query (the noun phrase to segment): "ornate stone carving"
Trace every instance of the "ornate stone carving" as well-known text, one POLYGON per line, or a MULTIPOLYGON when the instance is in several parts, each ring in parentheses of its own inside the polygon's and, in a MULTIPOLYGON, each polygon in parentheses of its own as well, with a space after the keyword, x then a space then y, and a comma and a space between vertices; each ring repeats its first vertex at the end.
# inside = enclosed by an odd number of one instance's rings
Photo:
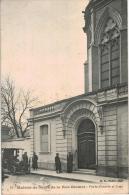
POLYGON ((99 44, 104 45, 106 44, 110 41, 112 41, 116 39, 120 36, 120 33, 116 22, 111 18, 109 18, 104 29, 102 34, 101 43, 99 44))
POLYGON ((99 20, 95 30, 95 41, 99 46, 100 42, 101 44, 102 38, 104 35, 104 34, 102 36, 102 33, 106 33, 109 31, 111 31, 111 30, 116 28, 117 29, 121 29, 122 27, 122 19, 120 13, 115 9, 111 7, 109 7, 107 6, 103 11, 103 12, 99 20), (105 25, 106 23, 106 27, 105 25))
POLYGON ((95 122, 97 125, 99 117, 96 106, 89 100, 90 101, 86 100, 78 100, 80 101, 76 101, 70 104, 64 111, 61 116, 61 118, 63 126, 63 134, 65 139, 66 131, 68 131, 69 127, 70 126, 75 124, 77 120, 81 117, 89 118, 95 122))
POLYGON ((105 27, 104 32, 107 33, 116 27, 116 24, 112 18, 110 18, 107 22, 106 26, 105 27))

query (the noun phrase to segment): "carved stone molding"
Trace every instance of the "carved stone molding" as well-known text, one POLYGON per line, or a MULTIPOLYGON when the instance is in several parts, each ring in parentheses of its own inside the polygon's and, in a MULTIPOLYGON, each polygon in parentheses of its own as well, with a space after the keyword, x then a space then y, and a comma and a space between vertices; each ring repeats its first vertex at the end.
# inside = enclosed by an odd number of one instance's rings
POLYGON ((105 45, 110 41, 112 41, 113 46, 114 44, 114 40, 118 40, 116 39, 120 36, 120 32, 116 22, 111 18, 108 19, 102 34, 101 43, 100 42, 101 46, 105 45))
POLYGON ((99 126, 100 122, 98 121, 100 120, 98 112, 97 107, 94 103, 89 100, 79 100, 75 102, 74 102, 67 106, 67 107, 62 114, 61 117, 62 122, 63 126, 63 134, 65 138, 66 132, 70 129, 68 128, 72 125, 76 125, 75 124, 77 121, 78 120, 85 117, 86 118, 88 118, 92 120, 96 125, 97 126, 99 126))
MULTIPOLYGON (((100 17, 99 21, 95 30, 95 41, 99 44, 101 41, 101 35, 104 31, 104 29, 106 30, 117 26, 117 27, 120 31, 122 28, 122 20, 121 16, 117 10, 111 7, 106 7, 103 12, 101 16, 100 17), (105 29, 105 24, 109 18, 110 19, 112 20, 107 22, 110 22, 108 23, 108 27, 105 29), (110 28, 109 27, 110 25, 110 28)), ((108 37, 105 37, 105 39, 108 39, 108 37)))

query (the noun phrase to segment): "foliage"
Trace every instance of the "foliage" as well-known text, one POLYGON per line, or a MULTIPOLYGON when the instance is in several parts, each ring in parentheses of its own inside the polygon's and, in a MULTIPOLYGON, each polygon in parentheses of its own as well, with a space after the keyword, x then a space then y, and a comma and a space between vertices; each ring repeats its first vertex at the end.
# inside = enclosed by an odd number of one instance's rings
POLYGON ((2 118, 1 116, 2 125, 5 124, 11 127, 14 131, 17 137, 25 137, 25 134, 28 129, 30 125, 27 120, 27 114, 28 110, 32 108, 37 101, 37 98, 32 97, 32 95, 30 91, 28 91, 20 90, 16 89, 14 81, 8 76, 2 83, 1 88, 1 100, 2 98, 1 107, 1 112, 2 118))

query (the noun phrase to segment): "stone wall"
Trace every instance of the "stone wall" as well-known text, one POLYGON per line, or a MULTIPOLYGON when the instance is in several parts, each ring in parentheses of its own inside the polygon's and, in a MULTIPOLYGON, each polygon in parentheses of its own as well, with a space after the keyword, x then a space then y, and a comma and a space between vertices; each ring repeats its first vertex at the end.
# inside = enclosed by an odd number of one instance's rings
POLYGON ((33 139, 34 137, 33 144, 33 152, 34 150, 37 154, 39 158, 38 157, 38 162, 39 168, 49 169, 51 170, 55 169, 54 162, 55 155, 56 151, 56 141, 55 143, 56 137, 56 121, 54 117, 53 119, 49 119, 35 122, 34 125, 34 130, 33 139), (44 125, 46 124, 48 125, 49 133, 49 151, 46 153, 42 152, 40 148, 40 126, 44 125))
POLYGON ((118 171, 119 177, 128 177, 128 107, 127 102, 124 102, 118 106, 118 112, 117 110, 118 120, 118 171))
POLYGON ((117 176, 117 143, 118 145, 117 140, 117 106, 115 103, 114 105, 106 106, 104 111, 104 115, 105 131, 105 150, 106 168, 106 175, 109 176, 117 176))
POLYGON ((67 140, 68 139, 64 138, 63 131, 63 125, 60 116, 56 116, 58 117, 53 117, 53 118, 35 122, 34 125, 31 130, 31 134, 34 139, 32 139, 32 143, 30 144, 34 147, 32 147, 32 151, 34 151, 38 154, 39 158, 38 163, 39 168, 44 169, 55 170, 55 156, 58 152, 61 160, 62 170, 66 170, 67 148, 67 140), (45 125, 43 124, 48 124, 48 125, 50 129, 50 150, 48 153, 44 153, 40 151, 40 126, 45 125), (34 133, 32 132, 34 131, 34 133), (33 129, 34 127, 34 130, 33 129))
POLYGON ((62 170, 66 170, 66 163, 67 163, 66 161, 67 157, 66 159, 67 153, 67 140, 64 136, 63 131, 63 126, 62 121, 60 117, 57 117, 56 120, 56 141, 55 139, 56 143, 56 152, 59 153, 60 158, 61 160, 62 170))
MULTIPOLYGON (((1 143, 1 148, 14 148, 23 149, 22 153, 27 152, 28 157, 31 157, 31 149, 30 151, 31 145, 31 138, 18 138, 16 139, 15 139, 4 142, 1 143)), ((21 159, 21 156, 20 157, 21 159)))
POLYGON ((102 175, 116 177, 122 177, 126 178, 128 173, 128 119, 127 106, 127 102, 123 103, 116 104, 108 105, 107 105, 103 107, 103 118, 104 122, 103 137, 100 134, 100 132, 98 132, 98 164, 97 173, 98 175, 102 175))

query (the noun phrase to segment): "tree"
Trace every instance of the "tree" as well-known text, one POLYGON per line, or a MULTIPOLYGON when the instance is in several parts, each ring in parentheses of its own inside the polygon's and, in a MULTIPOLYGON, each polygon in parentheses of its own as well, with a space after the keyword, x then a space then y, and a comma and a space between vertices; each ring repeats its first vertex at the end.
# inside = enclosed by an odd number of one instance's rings
POLYGON ((2 98, 1 106, 1 110, 2 120, 1 118, 2 125, 5 124, 11 127, 15 132, 17 137, 25 137, 25 133, 28 129, 30 125, 29 124, 27 120, 27 113, 34 105, 37 101, 37 98, 33 98, 31 93, 30 91, 18 90, 16 89, 14 81, 8 76, 2 83, 1 88, 1 100, 2 98))

